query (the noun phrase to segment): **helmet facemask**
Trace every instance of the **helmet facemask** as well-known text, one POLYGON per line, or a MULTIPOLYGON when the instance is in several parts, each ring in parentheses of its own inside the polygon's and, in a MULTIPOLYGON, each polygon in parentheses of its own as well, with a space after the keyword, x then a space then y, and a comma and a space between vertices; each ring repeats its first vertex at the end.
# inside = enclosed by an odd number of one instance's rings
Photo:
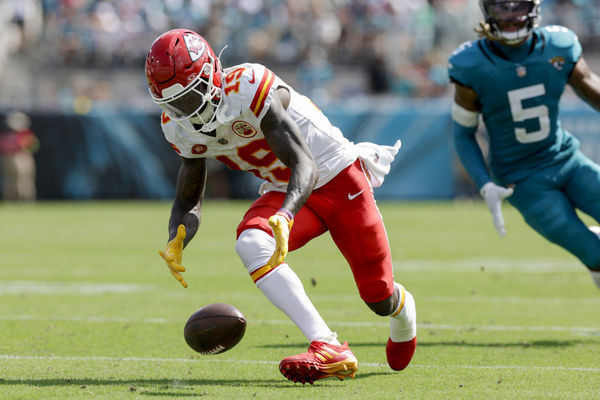
POLYGON ((541 18, 539 14, 539 9, 542 0, 480 0, 480 6, 485 18, 485 32, 482 33, 490 39, 499 41, 509 45, 519 44, 529 37, 533 28, 537 27, 541 18))
POLYGON ((159 98, 153 97, 154 100, 172 120, 176 122, 183 128, 192 132, 210 132, 217 128, 218 122, 216 119, 216 111, 221 102, 220 87, 216 86, 212 83, 215 70, 213 66, 214 61, 211 57, 211 64, 205 63, 202 70, 202 74, 197 75, 194 80, 184 89, 179 83, 162 90, 163 98, 159 98), (185 121, 189 121, 192 125, 185 123, 185 121))
POLYGON ((151 96, 154 102, 159 105, 168 117, 186 130, 193 133, 202 132, 206 133, 214 131, 218 125, 217 116, 222 97, 221 90, 221 85, 223 74, 219 59, 204 38, 195 32, 183 29, 175 29, 164 33, 155 40, 151 46, 146 61, 145 70, 151 96))

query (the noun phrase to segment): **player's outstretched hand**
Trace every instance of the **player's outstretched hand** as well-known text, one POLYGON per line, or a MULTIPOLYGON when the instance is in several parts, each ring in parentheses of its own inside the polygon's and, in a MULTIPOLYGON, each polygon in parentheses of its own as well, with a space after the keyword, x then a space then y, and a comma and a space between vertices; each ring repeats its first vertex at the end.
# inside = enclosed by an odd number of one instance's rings
POLYGON ((186 234, 185 226, 181 224, 178 227, 176 237, 169 241, 167 244, 165 252, 159 251, 159 255, 163 258, 171 273, 181 284, 185 289, 188 286, 181 274, 181 272, 185 272, 186 268, 181 265, 183 248, 183 244, 186 234))
POLYGON ((513 188, 508 188, 496 185, 496 184, 490 181, 483 186, 480 191, 492 215, 494 225, 500 237, 504 237, 506 234, 505 224, 501 207, 502 201, 513 194, 513 188))
POLYGON ((272 268, 274 268, 283 262, 288 252, 288 244, 290 231, 293 224, 292 214, 285 210, 279 210, 269 218, 269 224, 272 229, 276 243, 276 248, 273 254, 267 264, 272 268))

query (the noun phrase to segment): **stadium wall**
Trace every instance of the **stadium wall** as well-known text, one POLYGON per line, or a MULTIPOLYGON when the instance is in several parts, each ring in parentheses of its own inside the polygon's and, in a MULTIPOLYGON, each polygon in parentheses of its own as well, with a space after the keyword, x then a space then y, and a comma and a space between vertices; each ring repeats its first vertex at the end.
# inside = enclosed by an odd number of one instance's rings
MULTIPOLYGON (((32 129, 40 139, 40 148, 36 154, 38 199, 47 200, 66 199, 77 200, 102 199, 172 199, 179 162, 177 156, 161 135, 158 113, 105 110, 81 115, 32 113, 32 129)), ((375 191, 377 199, 448 199, 476 194, 472 184, 458 163, 451 143, 449 110, 446 103, 430 103, 393 104, 365 107, 364 102, 356 101, 323 109, 331 120, 353 142, 369 141, 390 146, 398 139, 402 139, 402 147, 383 186, 375 191)), ((564 106, 561 115, 563 125, 580 139, 583 152, 596 161, 600 161, 600 116, 582 103, 564 106)), ((254 198, 260 181, 249 174, 226 170, 219 162, 209 164, 208 197, 254 198)))

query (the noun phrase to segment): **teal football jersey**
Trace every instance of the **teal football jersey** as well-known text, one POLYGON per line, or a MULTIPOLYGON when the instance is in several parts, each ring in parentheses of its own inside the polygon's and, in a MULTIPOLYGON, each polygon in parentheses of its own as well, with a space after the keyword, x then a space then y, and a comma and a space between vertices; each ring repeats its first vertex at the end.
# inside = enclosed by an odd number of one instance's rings
POLYGON ((494 178, 504 185, 518 181, 534 172, 538 167, 550 165, 572 155, 578 147, 578 141, 561 127, 559 119, 559 102, 572 70, 581 55, 581 46, 575 33, 563 26, 549 26, 535 29, 527 44, 514 48, 499 45, 487 39, 481 39, 461 44, 450 56, 448 69, 450 80, 475 90, 481 104, 481 112, 489 135, 490 147, 490 167, 494 178))

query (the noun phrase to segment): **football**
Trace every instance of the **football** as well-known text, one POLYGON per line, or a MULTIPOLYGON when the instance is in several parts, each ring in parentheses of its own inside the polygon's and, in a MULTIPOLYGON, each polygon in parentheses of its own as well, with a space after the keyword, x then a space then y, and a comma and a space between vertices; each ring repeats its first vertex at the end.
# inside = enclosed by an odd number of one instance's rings
POLYGON ((221 303, 214 303, 202 307, 190 316, 184 328, 184 337, 186 342, 192 349, 201 354, 209 355, 222 353, 234 347, 243 338, 246 328, 246 320, 243 314, 235 307, 229 304, 221 303))

